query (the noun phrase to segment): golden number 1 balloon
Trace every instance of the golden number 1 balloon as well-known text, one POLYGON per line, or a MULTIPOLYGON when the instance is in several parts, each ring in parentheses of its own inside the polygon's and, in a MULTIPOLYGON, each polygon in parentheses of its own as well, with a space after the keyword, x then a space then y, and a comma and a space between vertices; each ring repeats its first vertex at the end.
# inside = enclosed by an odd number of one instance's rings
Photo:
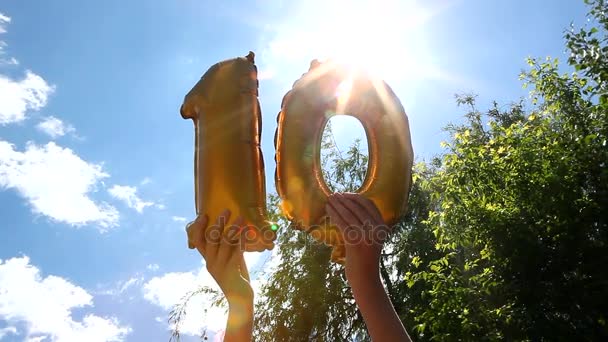
POLYGON ((321 138, 328 119, 337 114, 348 114, 358 119, 365 129, 370 153, 368 170, 364 182, 357 192, 375 203, 387 224, 392 225, 405 213, 410 189, 413 156, 408 119, 400 102, 387 84, 328 62, 323 64, 313 61, 309 72, 303 75, 283 98, 282 109, 277 118, 278 126, 275 136, 276 164, 275 179, 278 193, 282 200, 282 210, 299 228, 307 231, 316 239, 334 247, 332 257, 333 261, 342 262, 344 258, 344 240, 337 228, 328 224, 325 208, 330 191, 323 178, 320 162, 321 138))
MULTIPOLYGON (((195 154, 194 167, 196 215, 207 215, 212 225, 224 209, 231 209, 231 221, 242 215, 248 225, 246 251, 261 251, 272 248, 276 235, 267 221, 265 178, 262 152, 260 148, 261 122, 260 106, 257 98, 258 90, 257 69, 254 62, 254 55, 251 51, 248 56, 222 61, 212 66, 186 96, 180 110, 181 116, 185 119, 192 119, 195 127, 195 154)), ((194 248, 189 232, 189 248, 194 248)))

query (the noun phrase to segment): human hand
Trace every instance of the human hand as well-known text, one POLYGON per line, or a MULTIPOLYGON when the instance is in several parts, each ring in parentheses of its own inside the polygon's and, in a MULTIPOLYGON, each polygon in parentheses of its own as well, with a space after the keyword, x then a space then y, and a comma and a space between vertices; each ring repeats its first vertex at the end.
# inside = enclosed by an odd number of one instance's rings
POLYGON ((350 193, 336 193, 329 196, 326 210, 332 223, 340 229, 344 237, 346 257, 345 264, 346 277, 352 287, 367 279, 373 280, 379 276, 379 265, 382 248, 390 230, 386 225, 376 205, 370 200, 358 194, 350 193))
POLYGON ((348 193, 342 194, 330 195, 326 209, 332 224, 336 224, 342 232, 345 242, 346 262, 346 277, 352 289, 354 298, 367 326, 369 335, 373 341, 412 341, 398 316, 381 282, 379 272, 379 264, 383 245, 387 238, 390 230, 385 223, 378 209, 372 201, 357 194, 348 193))
POLYGON ((207 228, 208 218, 205 214, 198 217, 193 223, 188 226, 190 241, 206 261, 206 267, 221 289, 229 303, 238 302, 253 302, 253 291, 250 284, 249 274, 243 256, 242 245, 244 222, 243 218, 239 216, 226 231, 225 226, 230 218, 231 212, 227 209, 220 214, 214 225, 207 228))

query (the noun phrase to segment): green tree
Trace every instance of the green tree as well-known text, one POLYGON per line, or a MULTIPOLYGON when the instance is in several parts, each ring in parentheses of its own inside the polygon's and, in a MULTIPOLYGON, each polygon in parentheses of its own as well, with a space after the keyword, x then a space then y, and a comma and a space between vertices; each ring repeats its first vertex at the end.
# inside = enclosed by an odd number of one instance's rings
MULTIPOLYGON (((346 280, 343 267, 330 261, 331 250, 326 246, 316 242, 307 234, 289 227, 279 234, 276 250, 278 263, 262 286, 261 300, 256 304, 255 341, 362 341, 369 340, 363 320, 357 308, 346 280)), ((410 330, 415 323, 409 309, 412 302, 420 301, 420 296, 406 288, 403 277, 410 267, 409 259, 431 260, 437 253, 433 235, 422 222, 427 216, 432 202, 430 185, 425 181, 434 171, 434 167, 427 167, 423 162, 415 166, 408 213, 400 223, 395 226, 390 238, 385 244, 381 264, 381 275, 390 297, 398 313, 410 330)), ((325 180, 333 191, 356 191, 365 179, 368 157, 357 141, 344 152, 340 150, 334 140, 329 124, 322 140, 322 162, 325 180)), ((283 226, 289 226, 284 220, 283 226)), ((274 208, 280 207, 275 203, 274 208)))
MULTIPOLYGON (((254 339, 258 341, 328 341, 346 341, 362 331, 363 323, 345 280, 343 268, 330 261, 331 249, 327 246, 317 242, 308 234, 293 227, 280 213, 279 199, 275 196, 271 196, 273 215, 281 223, 273 256, 276 263, 266 276, 261 289, 261 295, 256 304, 254 339)), ((353 191, 361 184, 365 176, 366 155, 361 153, 358 140, 347 152, 345 157, 334 141, 330 123, 327 125, 322 142, 322 164, 327 184, 332 190, 353 191)))
POLYGON ((406 277, 408 284, 422 286, 425 301, 414 308, 418 331, 424 339, 445 340, 496 339, 519 340, 605 340, 608 336, 606 321, 608 302, 608 273, 604 272, 608 259, 608 149, 606 145, 608 118, 606 78, 608 74, 607 5, 605 1, 586 1, 590 6, 589 16, 595 27, 588 29, 571 30, 565 34, 566 44, 572 54, 568 61, 574 72, 560 73, 557 60, 529 60, 531 69, 521 75, 525 85, 531 87, 532 108, 526 113, 522 101, 502 111, 498 105, 483 113, 477 110, 473 96, 459 96, 457 102, 468 107, 465 124, 448 126, 452 138, 445 144, 447 151, 442 157, 440 170, 431 181, 441 189, 438 195, 441 207, 430 213, 427 223, 434 231, 442 257, 424 264, 406 277))

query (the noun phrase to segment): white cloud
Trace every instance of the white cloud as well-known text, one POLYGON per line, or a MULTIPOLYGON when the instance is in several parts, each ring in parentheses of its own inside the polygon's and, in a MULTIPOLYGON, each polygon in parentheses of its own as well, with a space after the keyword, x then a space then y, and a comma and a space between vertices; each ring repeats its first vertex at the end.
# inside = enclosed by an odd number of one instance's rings
POLYGON ((9 142, 0 140, 0 189, 14 189, 28 201, 34 213, 45 215, 54 220, 75 226, 96 223, 102 232, 116 225, 119 217, 118 211, 113 207, 105 203, 96 203, 90 197, 96 186, 103 178, 110 176, 102 170, 102 165, 85 162, 70 149, 61 147, 52 142, 42 146, 31 143, 27 144, 25 151, 19 151, 9 142))
POLYGON ((150 184, 152 181, 153 180, 149 177, 145 177, 140 183, 140 185, 144 186, 145 185, 150 184))
POLYGON ((39 336, 37 337, 32 337, 28 338, 25 342, 44 342, 46 340, 46 336, 39 336))
POLYGON ((135 274, 135 275, 126 280, 121 280, 114 283, 110 285, 99 284, 96 290, 90 291, 94 295, 114 296, 120 302, 124 302, 124 299, 133 300, 144 282, 144 277, 139 274, 135 274))
POLYGON ((37 129, 45 133, 54 139, 66 135, 66 134, 75 132, 75 128, 71 125, 64 122, 56 117, 51 116, 45 118, 37 125, 37 129))
POLYGON ((46 105, 49 95, 54 91, 54 87, 50 86, 43 78, 28 70, 25 76, 22 80, 17 81, 0 74, 0 125, 4 125, 19 122, 24 120, 28 110, 38 110, 42 108, 46 105))
MULTIPOLYGON (((151 279, 142 286, 144 298, 151 303, 159 306, 169 312, 175 304, 181 303, 183 297, 189 292, 204 286, 220 291, 215 281, 203 265, 200 270, 188 272, 170 272, 151 279)), ((208 333, 221 334, 225 328, 227 317, 226 309, 211 306, 211 299, 209 295, 200 294, 192 297, 186 308, 186 314, 180 326, 180 333, 199 337, 202 331, 206 327, 208 333)), ((244 253, 245 261, 248 266, 251 276, 255 279, 256 273, 252 272, 252 268, 263 254, 258 252, 244 253)), ((256 279, 250 281, 256 297, 259 294, 263 279, 256 279)))
POLYGON ((185 222, 188 220, 184 217, 176 216, 172 216, 172 220, 176 222, 185 222))
POLYGON ((252 270, 257 264, 261 259, 263 255, 267 255, 265 254, 271 252, 245 252, 244 254, 244 258, 245 262, 248 267, 249 270, 252 270))
POLYGON ((71 341, 123 341, 132 329, 121 325, 115 317, 102 317, 89 313, 84 316, 81 321, 76 321, 72 316, 72 310, 93 306, 92 297, 87 291, 63 278, 51 275, 43 278, 38 268, 30 264, 29 257, 11 258, 0 264, 0 320, 6 321, 10 324, 19 323, 25 323, 27 327, 27 341, 54 341, 58 342, 71 341))
MULTIPOLYGON (((159 306, 168 312, 172 309, 174 305, 180 303, 184 295, 193 290, 195 290, 201 286, 209 286, 213 288, 217 288, 216 284, 208 272, 203 267, 196 275, 195 272, 179 272, 167 273, 161 276, 152 278, 144 284, 143 289, 144 298, 151 303, 159 306)), ((221 332, 225 327, 227 316, 225 309, 211 306, 210 299, 207 295, 197 295, 190 300, 186 308, 187 313, 180 326, 180 333, 186 335, 199 336, 206 326, 209 332, 221 332)))
POLYGON ((265 80, 274 78, 276 75, 276 71, 272 69, 268 68, 269 69, 264 69, 259 71, 257 76, 259 80, 265 80))
POLYGON ((16 327, 10 326, 8 326, 8 327, 0 329, 0 338, 1 340, 4 336, 8 336, 9 334, 16 335, 18 331, 16 327))
POLYGON ((128 289, 141 283, 142 281, 143 283, 143 278, 141 277, 132 277, 126 281, 121 285, 119 290, 119 294, 121 294, 125 293, 128 289))
POLYGON ((139 213, 143 212, 144 208, 154 205, 155 203, 141 200, 141 198, 137 196, 137 188, 129 186, 113 185, 108 191, 113 197, 126 203, 127 206, 135 210, 139 213))
POLYGON ((147 267, 147 269, 154 272, 159 270, 159 268, 160 268, 158 264, 149 264, 147 267))
MULTIPOLYGON (((16 58, 12 57, 8 59, 0 59, 0 65, 19 65, 19 61, 16 58)), ((0 45, 0 52, 1 54, 1 49, 2 47, 0 45)))
MULTIPOLYGON (((0 40, 0 65, 6 64, 9 65, 17 65, 20 63, 13 57, 6 59, 2 58, 2 56, 6 53, 3 51, 6 44, 4 41, 0 40)), ((0 34, 2 34, 6 32, 6 25, 11 22, 11 18, 1 13, 0 14, 0 34)))
POLYGON ((11 19, 11 18, 7 16, 0 12, 0 34, 6 32, 6 24, 10 23, 11 19))

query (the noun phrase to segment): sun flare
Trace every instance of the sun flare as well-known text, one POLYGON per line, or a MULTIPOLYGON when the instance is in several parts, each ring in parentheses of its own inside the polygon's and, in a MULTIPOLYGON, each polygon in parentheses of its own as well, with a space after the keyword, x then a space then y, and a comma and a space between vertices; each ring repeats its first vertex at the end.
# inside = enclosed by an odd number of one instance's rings
POLYGON ((298 41, 306 43, 308 49, 315 52, 320 61, 330 59, 341 64, 363 70, 375 76, 383 78, 396 73, 405 76, 420 72, 420 50, 419 43, 422 38, 422 25, 430 16, 431 12, 412 1, 404 0, 355 1, 333 0, 322 4, 317 10, 317 16, 313 21, 312 27, 301 28, 305 33, 300 37, 307 37, 298 41))
MULTIPOLYGON (((269 41, 263 55, 268 64, 266 69, 269 74, 279 75, 284 74, 289 76, 282 80, 286 89, 292 88, 293 76, 301 74, 313 59, 323 62, 329 60, 352 69, 362 71, 373 78, 374 85, 379 92, 382 100, 391 103, 381 79, 404 92, 415 93, 418 82, 428 78, 442 78, 443 74, 436 63, 436 57, 431 53, 428 40, 429 20, 442 11, 450 7, 455 0, 444 0, 430 4, 417 0, 297 0, 284 9, 282 20, 269 26, 275 34, 269 41)), ((356 128, 355 122, 340 115, 333 118, 335 131, 350 137, 354 134, 364 138, 356 128)), ((338 102, 337 112, 341 113, 350 96, 351 82, 347 79, 338 88, 336 94, 338 102)), ((332 69, 333 63, 321 63, 306 79, 310 81, 332 69)))

